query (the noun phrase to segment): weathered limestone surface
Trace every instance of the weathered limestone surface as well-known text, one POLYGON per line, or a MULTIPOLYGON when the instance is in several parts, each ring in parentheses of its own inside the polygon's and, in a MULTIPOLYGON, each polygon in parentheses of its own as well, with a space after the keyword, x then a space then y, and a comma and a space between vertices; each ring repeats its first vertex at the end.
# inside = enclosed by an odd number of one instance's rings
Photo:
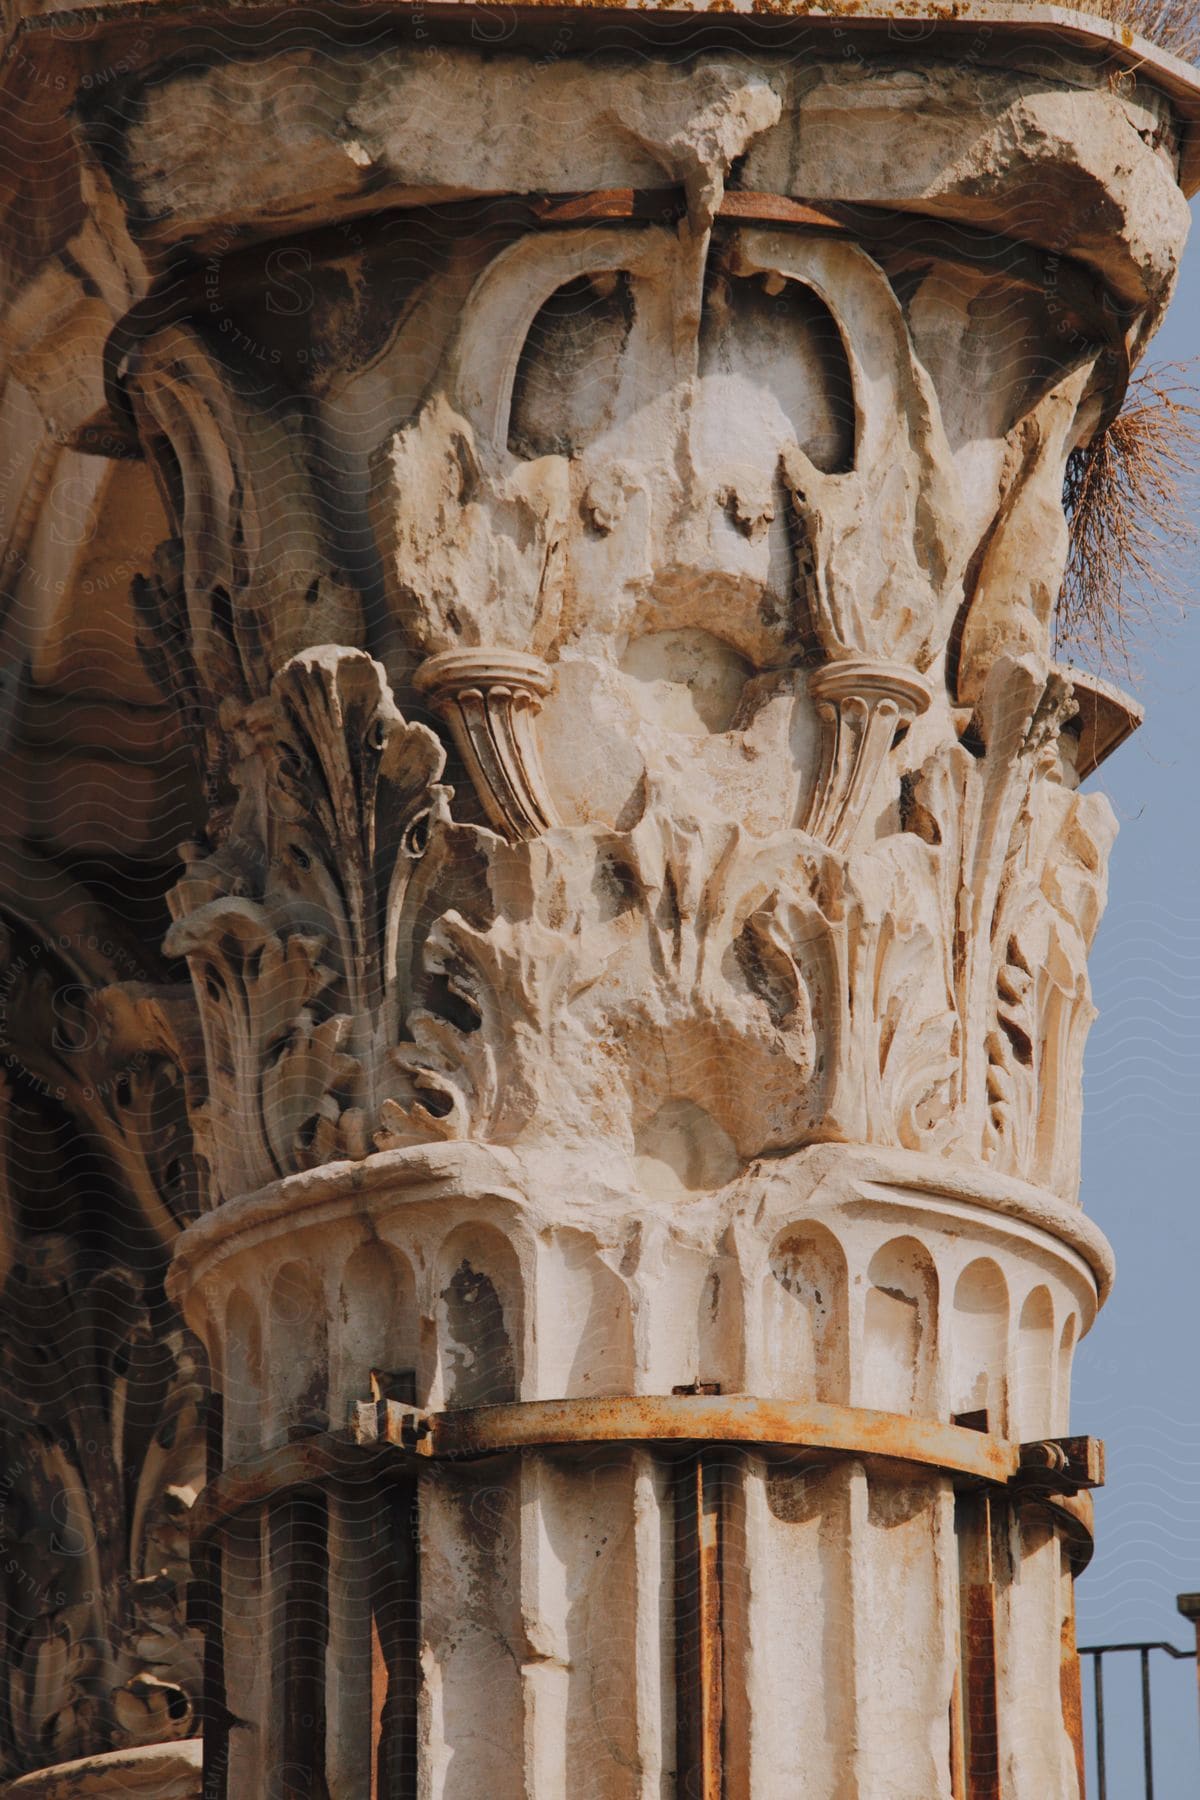
POLYGON ((1078 1207, 1080 1074, 1113 813, 1082 781, 1136 720, 1109 688, 1052 662, 1050 623, 1066 551, 1063 469, 1109 414, 1169 297, 1187 225, 1188 76, 1051 14, 921 30, 693 20, 685 44, 617 12, 543 21, 533 9, 490 45, 484 15, 390 15, 376 30, 186 25, 140 41, 118 23, 22 51, 48 78, 28 103, 62 156, 38 201, 5 266, 0 505, 6 535, 5 1112, 2 1562, 9 1582, 0 1768, 13 1794, 200 1794, 206 1798, 501 1800, 518 1796, 1079 1800, 1072 1577, 1087 1552, 1089 1454, 1068 1438, 1071 1357, 1112 1280, 1108 1248, 1078 1207))
POLYGON ((195 1740, 176 1747, 164 1748, 157 1745, 85 1758, 21 1778, 6 1790, 17 1800, 82 1800, 86 1796, 110 1796, 114 1800, 130 1800, 131 1796, 148 1796, 152 1800, 190 1800, 197 1791, 201 1765, 200 1746, 195 1740))

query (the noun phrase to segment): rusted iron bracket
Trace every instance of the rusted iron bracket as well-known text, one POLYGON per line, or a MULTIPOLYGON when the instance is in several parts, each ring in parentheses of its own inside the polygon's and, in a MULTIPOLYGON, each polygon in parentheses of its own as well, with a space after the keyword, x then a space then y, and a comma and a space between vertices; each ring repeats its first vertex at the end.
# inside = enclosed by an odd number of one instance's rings
POLYGON ((1020 1488, 1071 1495, 1083 1490, 1101 1487, 1105 1484, 1105 1447, 1102 1440, 1089 1437, 1076 1436, 1027 1443, 1020 1446, 1020 1463, 1014 1481, 1020 1488))

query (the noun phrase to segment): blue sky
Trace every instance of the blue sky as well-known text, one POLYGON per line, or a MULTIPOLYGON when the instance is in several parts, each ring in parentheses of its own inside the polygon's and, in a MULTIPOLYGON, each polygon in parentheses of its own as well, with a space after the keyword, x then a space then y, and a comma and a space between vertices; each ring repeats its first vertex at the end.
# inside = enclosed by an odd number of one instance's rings
MULTIPOLYGON (((1176 1592, 1200 1589, 1200 1215, 1197 1200, 1200 1157, 1200 559, 1191 556, 1186 574, 1194 599, 1193 612, 1139 651, 1137 677, 1123 681, 1147 708, 1146 725, 1090 779, 1110 796, 1121 827, 1110 869, 1109 905, 1090 964, 1099 1017, 1092 1031, 1085 1070, 1084 1206, 1113 1242, 1119 1270, 1114 1294, 1076 1359, 1072 1428, 1107 1438, 1109 1485, 1097 1502, 1098 1552, 1077 1590, 1080 1643, 1168 1637, 1181 1647, 1193 1643, 1191 1627, 1175 1613, 1176 1592)), ((1193 1800, 1200 1791, 1200 1744, 1195 1665, 1155 1658, 1155 1800, 1193 1800)), ((1140 1800, 1142 1785, 1138 1658, 1127 1656, 1106 1661, 1110 1800, 1140 1800)), ((1148 363, 1200 358, 1200 228, 1194 208, 1193 236, 1172 313, 1149 352, 1148 363)), ((1200 474, 1193 483, 1194 509, 1200 513, 1200 474)))

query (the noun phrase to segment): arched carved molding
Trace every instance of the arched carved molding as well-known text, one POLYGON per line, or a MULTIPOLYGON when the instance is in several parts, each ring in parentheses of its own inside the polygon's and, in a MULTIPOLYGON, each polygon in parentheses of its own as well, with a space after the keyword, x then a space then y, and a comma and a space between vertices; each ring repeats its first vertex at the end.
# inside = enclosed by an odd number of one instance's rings
POLYGON ((353 1402, 363 1399, 370 1390, 372 1370, 378 1373, 380 1393, 416 1400, 425 1371, 414 1272, 409 1259, 389 1243, 372 1239, 354 1250, 341 1273, 331 1332, 330 1418, 335 1429, 341 1426, 353 1402), (403 1391, 411 1381, 411 1394, 403 1391))
POLYGON ((1031 1289, 1022 1302, 1016 1328, 1010 1398, 1013 1434, 1021 1442, 1051 1436, 1057 1431, 1057 1346, 1053 1297, 1045 1285, 1031 1289))
POLYGON ((764 1369, 772 1391, 785 1398, 813 1397, 824 1402, 847 1404, 850 1385, 851 1355, 849 1308, 849 1273, 846 1256, 835 1234, 824 1224, 805 1221, 786 1227, 777 1237, 770 1252, 763 1296, 764 1369))
MULTIPOLYGON (((328 1320, 333 1430, 349 1402, 368 1398, 372 1367, 386 1380, 415 1373, 416 1404, 439 1407, 432 1339, 459 1247, 485 1228, 509 1251, 470 1268, 489 1275, 508 1317, 501 1264, 524 1293, 525 1398, 669 1391, 677 1385, 717 1381, 723 1391, 871 1406, 867 1378, 893 1383, 897 1340, 919 1342, 918 1380, 902 1392, 921 1417, 947 1419, 956 1372, 965 1402, 972 1379, 956 1349, 954 1295, 967 1261, 962 1228, 968 1216, 991 1252, 961 1291, 969 1353, 978 1289, 1007 1291, 1013 1328, 991 1360, 998 1393, 1012 1393, 1010 1418, 992 1426, 1001 1435, 1018 1433, 1022 1384, 1056 1395, 1057 1335, 1043 1361, 1031 1335, 1023 1346, 1016 1325, 1030 1292, 1049 1298, 1057 1320, 1091 1314, 1094 1290, 1076 1247, 1048 1248, 1071 1212, 1011 1212, 1011 1184, 994 1177, 995 1205, 959 1170, 928 1158, 870 1159, 850 1147, 822 1146, 733 1182, 724 1196, 694 1194, 666 1218, 649 1195, 633 1210, 593 1172, 567 1184, 556 1152, 544 1157, 535 1143, 527 1151, 490 1156, 401 1152, 371 1160, 348 1186, 344 1166, 297 1178, 211 1215, 200 1228, 210 1247, 192 1288, 216 1306, 234 1286, 255 1295, 254 1308, 266 1319, 271 1271, 285 1261, 320 1271, 328 1320), (527 1184, 518 1195, 489 1194, 489 1182, 506 1169, 527 1184), (820 1217, 796 1216, 796 1194, 808 1188, 821 1196, 820 1217), (369 1210, 378 1238, 361 1242, 363 1208, 369 1210), (868 1286, 883 1296, 865 1308, 868 1286)), ((265 1370, 264 1358, 242 1346, 229 1351, 235 1363, 265 1370)))
POLYGON ((942 1333, 939 1317, 939 1279, 930 1251, 915 1236, 890 1240, 873 1254, 867 1272, 867 1290, 863 1301, 861 1360, 855 1373, 859 1397, 855 1404, 917 1416, 934 1412, 942 1333))
POLYGON ((990 1258, 977 1258, 961 1271, 955 1284, 947 1325, 949 1357, 950 1411, 953 1416, 987 1413, 989 1430, 1007 1431, 1010 1376, 1010 1305, 1008 1284, 999 1265, 990 1258))
POLYGON ((441 1404, 449 1408, 499 1404, 520 1396, 524 1359, 523 1325, 525 1309, 520 1266, 515 1248, 499 1230, 489 1225, 472 1223, 458 1226, 442 1243, 436 1263, 436 1308, 441 1404))

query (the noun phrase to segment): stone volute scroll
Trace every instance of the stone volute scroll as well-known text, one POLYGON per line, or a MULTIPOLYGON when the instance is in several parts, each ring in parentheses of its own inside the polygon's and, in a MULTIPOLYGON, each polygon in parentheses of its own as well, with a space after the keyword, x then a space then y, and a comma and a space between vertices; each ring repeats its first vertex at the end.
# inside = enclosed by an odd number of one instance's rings
POLYGON ((852 464, 842 473, 815 468, 798 443, 783 447, 783 474, 803 542, 800 579, 810 638, 819 663, 808 682, 822 725, 822 761, 804 827, 836 849, 847 849, 872 796, 886 753, 931 700, 925 672, 940 656, 962 597, 965 544, 957 482, 932 383, 921 366, 900 305, 883 271, 857 247, 820 237, 806 240, 747 229, 738 237, 734 265, 740 276, 759 275, 776 286, 790 280, 810 286, 830 308, 849 362, 854 412, 852 464))
MULTIPOLYGON (((168 594, 159 603, 168 609, 157 622, 160 640, 185 641, 199 678, 215 700, 262 699, 283 660, 315 642, 356 642, 363 632, 361 599, 322 541, 305 422, 294 398, 184 325, 171 325, 149 337, 132 356, 125 384, 180 550, 177 583, 182 617, 172 618, 168 594)), ((151 638, 156 618, 147 618, 151 638)))
MULTIPOLYGON (((548 233, 519 241, 491 262, 466 299, 447 373, 446 391, 392 441, 380 470, 377 506, 397 606, 417 605, 416 634, 426 657, 414 680, 447 720, 492 825, 513 840, 530 836, 559 821, 543 772, 535 720, 555 675, 542 658, 560 634, 571 515, 583 504, 574 462, 560 453, 525 455, 514 441, 514 395, 521 373, 521 354, 547 301, 570 283, 591 285, 599 298, 609 297, 621 281, 651 301, 651 317, 637 307, 612 409, 630 411, 638 404, 636 385, 661 319, 661 287, 650 282, 665 271, 677 289, 672 238, 660 232, 548 233), (443 530, 446 493, 454 495, 454 529, 443 530)), ((682 258, 682 282, 695 286, 695 253, 682 258)))

